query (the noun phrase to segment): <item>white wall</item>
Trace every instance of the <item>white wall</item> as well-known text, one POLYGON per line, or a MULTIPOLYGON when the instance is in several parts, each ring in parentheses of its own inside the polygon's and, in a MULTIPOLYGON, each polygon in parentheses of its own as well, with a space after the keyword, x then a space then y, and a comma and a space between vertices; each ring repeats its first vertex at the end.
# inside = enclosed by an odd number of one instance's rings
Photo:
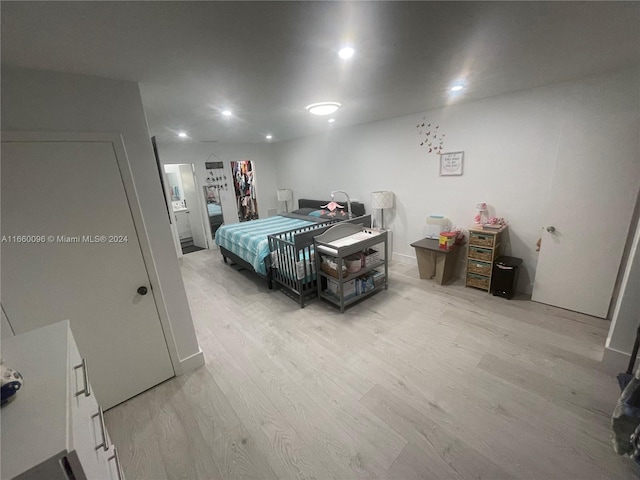
MULTIPOLYGON (((385 224, 394 232, 394 259, 412 260, 415 255, 409 244, 424 236, 427 214, 445 214, 459 227, 472 226, 475 203, 483 201, 489 204, 490 214, 506 218, 510 226, 505 254, 523 258, 524 266, 519 279, 518 290, 531 293, 537 260, 535 244, 541 234, 543 206, 550 193, 562 124, 572 118, 594 115, 604 108, 611 110, 627 108, 629 92, 638 87, 638 70, 627 70, 452 106, 420 114, 395 118, 356 127, 328 129, 327 134, 274 144, 274 157, 278 163, 278 185, 293 186, 296 196, 326 198, 331 190, 342 189, 366 204, 370 211, 370 191, 390 190, 396 193, 395 211, 385 211, 385 224), (421 145, 416 124, 439 125, 439 131, 445 133, 443 152, 464 151, 464 175, 457 177, 439 177, 439 158, 421 145)), ((601 135, 607 135, 607 125, 602 125, 601 135)), ((588 212, 575 212, 587 220, 588 212)))
POLYGON ((162 164, 183 163, 194 163, 198 187, 202 192, 202 187, 206 185, 207 171, 205 167, 205 162, 217 162, 222 161, 224 165, 224 173, 227 177, 228 189, 221 192, 221 203, 225 223, 235 223, 239 221, 235 201, 235 196, 231 174, 230 161, 247 160, 252 160, 254 163, 256 183, 256 190, 259 218, 266 218, 268 210, 278 206, 276 195, 276 171, 270 144, 210 144, 187 140, 182 141, 157 143, 158 155, 162 164))
POLYGON ((186 369, 200 364, 203 360, 200 352, 170 231, 168 219, 138 85, 134 82, 120 81, 88 76, 29 69, 11 69, 2 67, 2 129, 6 131, 91 132, 117 132, 122 134, 134 181, 155 266, 159 279, 159 285, 154 285, 157 301, 166 308, 169 325, 164 325, 165 335, 179 362, 186 369))

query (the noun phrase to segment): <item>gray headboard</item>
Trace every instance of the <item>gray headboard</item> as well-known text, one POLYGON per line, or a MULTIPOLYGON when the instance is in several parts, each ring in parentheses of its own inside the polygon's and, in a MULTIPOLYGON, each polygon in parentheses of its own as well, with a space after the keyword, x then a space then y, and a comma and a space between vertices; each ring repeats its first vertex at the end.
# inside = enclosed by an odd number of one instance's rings
MULTIPOLYGON (((331 200, 320 200, 302 199, 298 199, 299 208, 314 208, 321 209, 322 206, 328 204, 331 200)), ((357 202, 351 202, 352 215, 357 216, 361 216, 365 215, 365 207, 363 203, 357 202)), ((345 211, 346 209, 346 201, 338 201, 341 205, 345 205, 345 211)))

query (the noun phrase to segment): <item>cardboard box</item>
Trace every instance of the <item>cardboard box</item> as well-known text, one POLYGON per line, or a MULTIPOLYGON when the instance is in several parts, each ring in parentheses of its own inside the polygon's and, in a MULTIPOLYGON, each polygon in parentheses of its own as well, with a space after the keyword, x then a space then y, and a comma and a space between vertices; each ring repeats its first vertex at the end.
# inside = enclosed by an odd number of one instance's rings
MULTIPOLYGON (((351 280, 343 283, 343 288, 344 298, 348 298, 356 295, 356 279, 351 280)), ((340 293, 340 287, 339 282, 331 279, 327 279, 327 291, 332 294, 339 297, 340 293)))

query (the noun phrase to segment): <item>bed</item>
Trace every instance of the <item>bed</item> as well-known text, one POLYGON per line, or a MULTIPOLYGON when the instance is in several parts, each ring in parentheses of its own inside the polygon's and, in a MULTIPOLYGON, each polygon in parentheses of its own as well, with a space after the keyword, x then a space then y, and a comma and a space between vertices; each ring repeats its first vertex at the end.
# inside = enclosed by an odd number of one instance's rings
MULTIPOLYGON (((285 265, 294 265, 300 255, 308 254, 311 259, 311 252, 303 253, 303 243, 308 242, 311 246, 314 236, 322 232, 334 223, 349 219, 346 215, 329 216, 321 207, 330 202, 317 200, 299 199, 299 210, 263 219, 224 225, 216 231, 215 240, 226 264, 229 260, 233 264, 253 272, 265 279, 270 289, 277 285, 285 287, 300 296, 297 275, 295 281, 286 277, 293 272, 285 265), (277 269, 272 268, 272 251, 279 252, 277 269), (294 249, 285 248, 285 242, 293 243, 294 249), (304 234, 298 241, 296 248, 296 239, 300 234, 304 234), (275 236, 270 242, 269 236, 275 236)), ((352 214, 363 216, 365 209, 362 203, 352 202, 352 214)), ((311 280, 316 277, 310 271, 299 280, 311 280)), ((300 305, 304 306, 304 300, 300 305)))

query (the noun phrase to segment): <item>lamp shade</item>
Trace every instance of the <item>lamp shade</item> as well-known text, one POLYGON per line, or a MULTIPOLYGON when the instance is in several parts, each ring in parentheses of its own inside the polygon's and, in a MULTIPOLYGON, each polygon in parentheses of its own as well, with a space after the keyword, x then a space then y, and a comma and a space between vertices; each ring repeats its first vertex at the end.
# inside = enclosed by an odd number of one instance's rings
POLYGON ((288 189, 278 189, 277 192, 277 197, 278 201, 285 202, 291 202, 293 199, 293 194, 292 190, 288 189))
POLYGON ((476 204, 476 210, 481 211, 488 211, 487 204, 484 202, 480 202, 476 204))
POLYGON ((372 208, 378 209, 393 208, 394 196, 393 192, 389 191, 376 191, 371 193, 372 203, 372 208))

